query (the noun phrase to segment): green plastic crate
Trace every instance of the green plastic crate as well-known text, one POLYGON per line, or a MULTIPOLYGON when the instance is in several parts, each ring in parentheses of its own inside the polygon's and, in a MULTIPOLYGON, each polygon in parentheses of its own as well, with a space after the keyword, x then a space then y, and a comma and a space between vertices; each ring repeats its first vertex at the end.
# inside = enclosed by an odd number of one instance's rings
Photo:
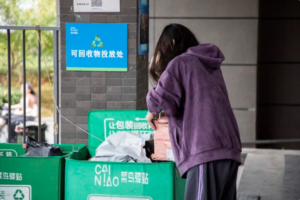
POLYGON ((79 199, 94 200, 174 200, 181 200, 184 198, 185 180, 181 179, 177 168, 174 162, 148 163, 128 163, 116 162, 88 161, 89 158, 95 155, 95 150, 102 143, 97 138, 104 140, 106 137, 119 131, 128 131, 141 134, 149 133, 154 131, 149 126, 145 118, 147 111, 91 111, 88 115, 88 125, 89 133, 94 136, 89 135, 89 147, 80 152, 75 159, 73 156, 66 159, 65 178, 65 200, 79 199))
MULTIPOLYGON (((85 145, 75 144, 55 145, 62 148, 64 156, 42 157, 20 157, 20 155, 24 154, 24 148, 22 151, 22 144, 0 144, 0 149, 10 149, 16 151, 19 155, 16 157, 0 157, 0 199, 11 200, 59 200, 64 199, 64 175, 65 157, 71 156, 73 153, 73 149, 81 151, 83 149, 85 149, 85 145)), ((76 155, 72 155, 75 159, 76 155)))

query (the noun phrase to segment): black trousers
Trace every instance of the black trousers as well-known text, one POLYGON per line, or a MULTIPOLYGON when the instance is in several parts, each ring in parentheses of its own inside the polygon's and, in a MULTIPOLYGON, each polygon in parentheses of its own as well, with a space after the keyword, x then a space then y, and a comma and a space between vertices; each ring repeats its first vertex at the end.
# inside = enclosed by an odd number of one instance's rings
POLYGON ((236 200, 236 181, 238 169, 240 163, 232 160, 217 160, 219 161, 214 161, 198 165, 192 168, 187 172, 187 176, 185 194, 185 200, 236 200))

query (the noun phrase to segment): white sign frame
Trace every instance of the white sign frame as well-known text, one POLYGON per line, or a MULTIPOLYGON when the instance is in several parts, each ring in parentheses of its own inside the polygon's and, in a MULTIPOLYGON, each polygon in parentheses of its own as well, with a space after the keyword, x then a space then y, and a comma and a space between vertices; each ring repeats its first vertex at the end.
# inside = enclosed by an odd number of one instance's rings
POLYGON ((120 12, 120 0, 74 0, 73 2, 74 12, 120 12), (92 6, 93 3, 93 8, 92 6))

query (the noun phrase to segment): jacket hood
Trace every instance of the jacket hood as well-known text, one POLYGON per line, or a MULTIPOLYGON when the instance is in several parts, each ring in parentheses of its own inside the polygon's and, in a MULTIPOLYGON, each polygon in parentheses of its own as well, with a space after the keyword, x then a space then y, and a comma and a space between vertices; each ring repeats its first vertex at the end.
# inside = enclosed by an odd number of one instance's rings
POLYGON ((186 54, 192 55, 198 57, 199 59, 210 67, 213 68, 220 68, 221 64, 225 59, 224 55, 223 54, 219 48, 215 45, 210 43, 204 43, 206 44, 201 44, 197 46, 192 47, 187 50, 186 54))

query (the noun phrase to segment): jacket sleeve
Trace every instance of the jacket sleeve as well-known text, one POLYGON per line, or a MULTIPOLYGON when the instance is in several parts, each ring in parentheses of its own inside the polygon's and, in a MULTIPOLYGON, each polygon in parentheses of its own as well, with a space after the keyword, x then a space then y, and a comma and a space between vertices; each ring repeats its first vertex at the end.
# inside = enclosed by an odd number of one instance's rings
POLYGON ((161 112, 162 110, 169 115, 180 115, 182 112, 182 99, 184 91, 182 85, 176 77, 166 70, 161 76, 159 80, 156 88, 151 89, 148 93, 147 98, 147 102, 148 110, 152 113, 157 114, 161 112))

